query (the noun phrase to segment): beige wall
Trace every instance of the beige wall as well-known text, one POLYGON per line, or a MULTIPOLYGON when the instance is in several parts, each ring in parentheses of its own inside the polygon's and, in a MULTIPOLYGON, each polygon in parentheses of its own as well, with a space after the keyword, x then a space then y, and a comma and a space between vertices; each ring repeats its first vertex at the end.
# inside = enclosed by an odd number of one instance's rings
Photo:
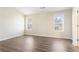
POLYGON ((33 35, 44 36, 51 37, 64 38, 71 38, 72 36, 72 23, 71 25, 72 21, 71 22, 72 18, 72 11, 70 10, 63 10, 65 11, 61 11, 52 13, 47 13, 39 14, 31 15, 33 25, 32 26, 32 31, 26 31, 26 34, 33 35), (64 32, 55 32, 54 29, 54 18, 53 20, 54 15, 58 15, 59 14, 64 14, 65 19, 64 22, 65 20, 64 25, 65 29, 64 27, 64 32))
POLYGON ((0 8, 0 40, 3 40, 11 38, 18 36, 23 35, 24 27, 24 18, 23 17, 16 9, 12 8, 6 8, 8 7, 4 8, 0 8))

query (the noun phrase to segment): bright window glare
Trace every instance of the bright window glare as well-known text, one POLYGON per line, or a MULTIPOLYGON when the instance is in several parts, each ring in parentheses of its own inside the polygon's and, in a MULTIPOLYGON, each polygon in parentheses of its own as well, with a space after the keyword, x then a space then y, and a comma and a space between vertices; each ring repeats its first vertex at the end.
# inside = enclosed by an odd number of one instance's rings
POLYGON ((32 20, 29 16, 26 20, 26 30, 32 30, 32 20))

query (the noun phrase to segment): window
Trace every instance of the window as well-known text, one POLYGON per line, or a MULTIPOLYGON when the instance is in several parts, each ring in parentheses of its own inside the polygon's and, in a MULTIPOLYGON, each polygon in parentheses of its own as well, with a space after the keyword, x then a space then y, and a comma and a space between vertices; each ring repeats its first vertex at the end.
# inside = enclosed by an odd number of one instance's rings
POLYGON ((32 30, 32 20, 29 16, 26 20, 26 30, 32 30))
POLYGON ((64 15, 58 15, 54 17, 54 24, 55 22, 54 26, 55 24, 54 29, 56 31, 60 31, 58 32, 64 31, 64 15))

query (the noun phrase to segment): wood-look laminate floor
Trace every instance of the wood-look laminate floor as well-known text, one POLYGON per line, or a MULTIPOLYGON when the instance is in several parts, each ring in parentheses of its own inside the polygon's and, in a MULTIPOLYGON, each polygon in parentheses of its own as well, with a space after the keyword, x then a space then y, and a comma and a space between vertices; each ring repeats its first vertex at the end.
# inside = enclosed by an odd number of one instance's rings
POLYGON ((36 36, 26 35, 28 36, 23 36, 10 39, 6 40, 0 42, 0 51, 3 52, 74 52, 79 51, 79 49, 78 48, 73 46, 71 40, 65 39, 51 38, 46 37, 36 36))

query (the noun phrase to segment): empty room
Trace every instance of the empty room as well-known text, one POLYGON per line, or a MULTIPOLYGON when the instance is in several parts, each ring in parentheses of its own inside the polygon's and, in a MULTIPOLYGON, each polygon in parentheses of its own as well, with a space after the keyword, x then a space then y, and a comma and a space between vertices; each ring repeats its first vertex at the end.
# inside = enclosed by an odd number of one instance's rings
POLYGON ((78 22, 79 14, 79 8, 71 7, 0 7, 0 52, 79 52, 79 20, 78 22))

